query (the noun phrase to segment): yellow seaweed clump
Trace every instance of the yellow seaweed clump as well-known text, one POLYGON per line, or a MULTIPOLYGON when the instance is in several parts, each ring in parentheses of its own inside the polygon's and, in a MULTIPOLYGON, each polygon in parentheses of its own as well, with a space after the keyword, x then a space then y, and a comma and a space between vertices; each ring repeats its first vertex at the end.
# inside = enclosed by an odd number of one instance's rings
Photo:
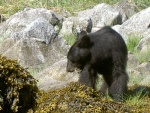
POLYGON ((10 60, 5 57, 1 55, 0 56, 0 113, 27 113, 28 110, 34 107, 35 104, 36 106, 36 98, 37 92, 38 90, 36 85, 37 83, 35 79, 31 76, 29 72, 28 72, 17 63, 18 62, 14 60, 10 60))
POLYGON ((42 91, 37 99, 37 108, 35 112, 36 113, 126 113, 140 113, 140 110, 130 106, 125 105, 121 103, 116 102, 106 98, 106 97, 95 91, 91 88, 84 85, 82 85, 78 83, 71 83, 65 88, 61 89, 53 90, 46 92, 42 91))

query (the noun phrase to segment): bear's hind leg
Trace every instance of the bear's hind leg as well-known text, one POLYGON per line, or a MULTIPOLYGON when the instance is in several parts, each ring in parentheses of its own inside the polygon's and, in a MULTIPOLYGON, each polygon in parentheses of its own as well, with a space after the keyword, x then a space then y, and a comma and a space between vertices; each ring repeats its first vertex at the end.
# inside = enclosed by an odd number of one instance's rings
POLYGON ((109 89, 109 95, 115 100, 119 101, 123 101, 123 97, 124 93, 128 90, 127 89, 128 76, 126 72, 116 72, 113 78, 113 81, 109 89))

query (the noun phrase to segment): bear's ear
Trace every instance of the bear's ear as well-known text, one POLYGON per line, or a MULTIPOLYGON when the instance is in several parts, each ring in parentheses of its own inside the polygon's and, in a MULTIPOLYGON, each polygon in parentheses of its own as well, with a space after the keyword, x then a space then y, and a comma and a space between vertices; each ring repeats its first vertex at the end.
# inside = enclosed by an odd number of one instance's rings
POLYGON ((78 47, 83 48, 87 48, 91 46, 90 37, 87 35, 86 35, 82 37, 78 40, 78 42, 79 40, 78 47))
POLYGON ((77 34, 77 38, 78 36, 77 40, 81 39, 83 36, 87 35, 87 32, 85 31, 81 31, 81 32, 77 34))

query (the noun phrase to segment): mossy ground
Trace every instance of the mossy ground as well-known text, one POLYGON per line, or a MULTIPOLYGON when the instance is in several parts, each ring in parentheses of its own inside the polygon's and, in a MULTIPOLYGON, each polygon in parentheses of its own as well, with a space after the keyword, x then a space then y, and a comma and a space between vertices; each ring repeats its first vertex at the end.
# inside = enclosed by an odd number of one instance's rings
MULTIPOLYGON (((37 100, 38 105, 36 110, 35 113, 149 113, 149 105, 137 106, 134 105, 130 106, 125 102, 122 103, 116 102, 110 99, 106 98, 106 96, 102 95, 98 92, 95 91, 91 88, 85 86, 78 83, 70 83, 66 88, 55 90, 49 91, 47 92, 41 91, 39 96, 37 100)), ((129 95, 135 96, 134 95, 134 91, 132 87, 129 91, 129 95)), ((144 98, 150 99, 148 95, 144 98)))

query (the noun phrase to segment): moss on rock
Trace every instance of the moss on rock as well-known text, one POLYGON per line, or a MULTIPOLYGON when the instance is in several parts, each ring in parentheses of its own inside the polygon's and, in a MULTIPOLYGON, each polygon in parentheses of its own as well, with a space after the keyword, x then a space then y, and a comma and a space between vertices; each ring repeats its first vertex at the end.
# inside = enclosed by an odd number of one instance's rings
POLYGON ((29 72, 28 72, 17 63, 18 62, 14 60, 10 60, 5 57, 1 55, 0 56, 0 113, 26 113, 29 109, 34 107, 35 104, 36 106, 36 98, 37 92, 38 90, 36 85, 37 83, 35 79, 31 76, 29 72))

